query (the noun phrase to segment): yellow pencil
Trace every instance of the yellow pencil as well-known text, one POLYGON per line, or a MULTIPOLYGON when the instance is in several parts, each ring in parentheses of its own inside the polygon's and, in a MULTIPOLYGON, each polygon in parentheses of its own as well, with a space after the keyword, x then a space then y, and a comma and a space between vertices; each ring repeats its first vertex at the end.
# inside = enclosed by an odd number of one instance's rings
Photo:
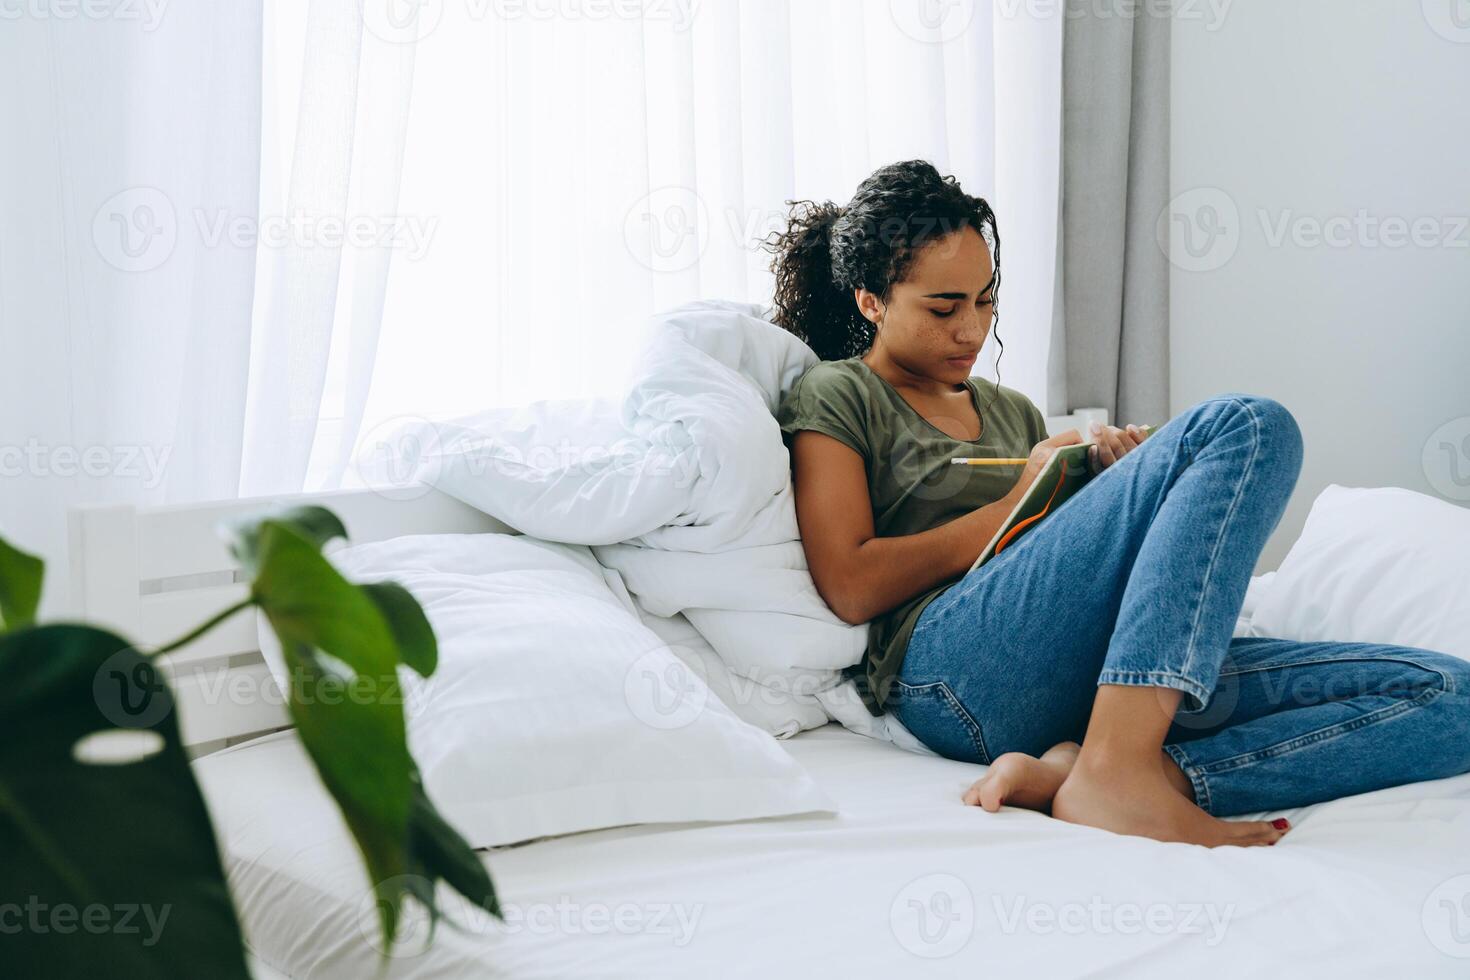
POLYGON ((985 465, 1023 465, 1029 462, 1028 458, 966 458, 956 457, 951 459, 951 464, 959 464, 980 466, 985 465))

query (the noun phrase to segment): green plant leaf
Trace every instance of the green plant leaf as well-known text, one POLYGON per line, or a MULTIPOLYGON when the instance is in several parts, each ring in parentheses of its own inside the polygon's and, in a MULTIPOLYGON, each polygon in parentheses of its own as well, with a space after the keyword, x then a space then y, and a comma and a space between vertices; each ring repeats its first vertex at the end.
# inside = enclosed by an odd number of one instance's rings
POLYGON ((310 505, 288 508, 225 524, 232 553, 246 571, 253 576, 259 569, 260 526, 267 521, 290 528, 302 537, 316 545, 318 553, 331 539, 348 537, 344 524, 336 514, 324 507, 310 505))
MULTIPOLYGON (((460 835, 447 824, 427 796, 418 773, 415 769, 411 838, 412 863, 415 874, 431 881, 442 879, 467 899, 499 919, 501 912, 491 879, 484 865, 460 835)), ((431 916, 436 911, 430 904, 431 916)))
POLYGON ((401 661, 423 677, 428 678, 437 667, 437 642, 431 626, 422 608, 407 589, 394 582, 386 581, 358 585, 376 604, 390 627, 399 651, 401 661))
MULTIPOLYGON (((281 636, 291 680, 290 711, 302 743, 327 788, 337 802, 363 856, 371 883, 395 879, 408 872, 408 824, 411 801, 407 774, 411 770, 400 702, 358 685, 362 674, 348 680, 323 667, 318 656, 310 648, 281 636)), ((398 904, 380 905, 380 923, 386 943, 396 933, 398 904)))
POLYGON ((23 931, 5 938, 4 973, 8 976, 101 976, 139 978, 248 977, 241 938, 209 819, 180 741, 173 699, 153 664, 112 633, 81 625, 49 625, 0 633, 0 712, 9 733, 0 744, 0 896, 22 903, 23 931), (121 738, 152 754, 100 764, 121 738))
POLYGON ((375 892, 386 951, 392 944, 405 896, 416 897, 437 921, 434 886, 441 879, 491 914, 500 915, 491 878, 466 841, 446 823, 428 798, 406 745, 402 690, 396 670, 401 663, 427 678, 437 667, 437 641, 422 608, 407 590, 393 582, 355 584, 347 581, 319 551, 324 543, 343 534, 342 523, 322 508, 297 508, 281 520, 268 516, 231 525, 234 553, 255 572, 251 592, 281 642, 290 677, 290 710, 303 744, 325 784, 338 803, 364 857, 375 892))
POLYGON ((18 550, 0 538, 0 629, 15 629, 32 624, 39 603, 44 572, 44 563, 40 558, 18 550))
POLYGON ((260 523, 257 546, 259 567, 252 584, 252 593, 282 640, 302 643, 335 657, 357 673, 374 679, 393 675, 400 658, 393 631, 373 600, 360 587, 348 582, 318 550, 318 546, 288 525, 267 521, 260 523))
MULTIPOLYGON (((291 526, 268 520, 259 523, 255 550, 259 568, 251 591, 281 642, 290 677, 289 709, 303 744, 325 784, 338 803, 364 857, 370 880, 375 883, 396 878, 407 872, 412 763, 408 752, 397 668, 399 659, 392 630, 372 599, 358 587, 346 581, 318 551, 318 545, 291 526), (328 655, 352 672, 347 678, 324 662, 318 652, 328 655)), ((379 903, 385 940, 396 932, 397 905, 379 903)))
POLYGON ((424 946, 431 943, 438 922, 443 919, 456 929, 462 925, 442 913, 436 902, 437 884, 442 880, 479 907, 496 917, 503 919, 491 879, 484 866, 460 835, 444 821, 426 794, 417 770, 414 772, 414 796, 410 835, 411 862, 409 875, 379 883, 374 890, 376 902, 390 904, 394 910, 401 909, 404 895, 411 895, 429 916, 429 934, 424 946))

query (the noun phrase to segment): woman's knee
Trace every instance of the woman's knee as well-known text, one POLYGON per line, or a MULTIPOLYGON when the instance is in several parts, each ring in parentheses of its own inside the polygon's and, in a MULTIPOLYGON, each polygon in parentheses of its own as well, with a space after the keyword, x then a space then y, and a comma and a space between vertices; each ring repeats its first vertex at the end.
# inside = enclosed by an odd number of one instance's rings
POLYGON ((1350 694, 1374 694, 1416 700, 1432 693, 1458 695, 1470 707, 1470 662, 1449 654, 1424 648, 1381 643, 1351 643, 1346 646, 1354 654, 1379 663, 1378 683, 1366 690, 1346 692, 1350 694))
POLYGON ((1425 768, 1419 775, 1420 779, 1446 778, 1470 772, 1470 662, 1446 653, 1414 648, 1409 656, 1425 673, 1435 675, 1424 680, 1423 687, 1436 693, 1421 710, 1425 711, 1430 734, 1415 746, 1425 768))
POLYGON ((1413 648, 1416 662, 1424 669, 1437 675, 1429 681, 1430 685, 1446 693, 1460 695, 1466 699, 1466 705, 1470 708, 1470 662, 1454 655, 1438 651, 1419 648, 1413 648))
MULTIPOLYGON (((1289 409, 1278 400, 1265 396, 1239 392, 1227 392, 1202 401, 1190 410, 1201 420, 1219 423, 1223 426, 1235 421, 1249 428, 1253 435, 1269 452, 1269 458, 1283 467, 1293 480, 1299 474, 1303 459, 1304 443, 1299 423, 1289 409)), ((1218 427, 1211 431, 1218 433, 1222 430, 1218 427)))

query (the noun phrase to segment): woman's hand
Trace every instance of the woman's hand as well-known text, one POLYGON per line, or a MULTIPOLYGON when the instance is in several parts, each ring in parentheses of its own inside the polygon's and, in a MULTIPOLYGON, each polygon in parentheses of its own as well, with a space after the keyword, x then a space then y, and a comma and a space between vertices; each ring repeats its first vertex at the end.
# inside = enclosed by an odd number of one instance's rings
POLYGON ((1137 426, 1130 424, 1125 428, 1105 426, 1093 421, 1090 428, 1094 441, 1088 455, 1090 471, 1095 475, 1115 463, 1144 440, 1146 436, 1137 426))
POLYGON ((1011 491, 1012 499, 1018 499, 1030 486, 1040 474, 1055 451, 1063 446, 1079 444, 1083 441, 1077 430, 1069 430, 1060 435, 1052 437, 1037 443, 1030 452, 1027 464, 1011 491))

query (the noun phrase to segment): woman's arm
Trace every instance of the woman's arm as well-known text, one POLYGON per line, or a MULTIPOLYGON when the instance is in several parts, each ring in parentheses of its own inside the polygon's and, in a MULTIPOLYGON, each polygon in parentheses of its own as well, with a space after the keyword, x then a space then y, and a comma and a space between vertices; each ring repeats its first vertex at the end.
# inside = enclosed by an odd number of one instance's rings
POLYGON ((796 432, 792 447, 794 489, 798 523, 809 568, 820 596, 840 619, 851 624, 861 624, 942 583, 960 577, 969 569, 1057 447, 1082 441, 1075 430, 1037 444, 1015 486, 1001 499, 937 527, 913 535, 875 536, 863 457, 837 439, 809 429, 796 432))

